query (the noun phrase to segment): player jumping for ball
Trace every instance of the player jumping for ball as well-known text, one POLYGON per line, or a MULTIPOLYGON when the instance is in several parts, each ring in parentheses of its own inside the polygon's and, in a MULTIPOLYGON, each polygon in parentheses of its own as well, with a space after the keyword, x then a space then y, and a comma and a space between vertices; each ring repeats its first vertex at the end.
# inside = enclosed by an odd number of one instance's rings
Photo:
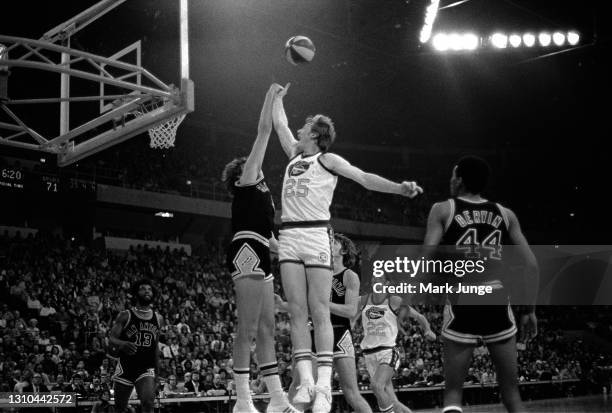
POLYGON ((154 295, 153 284, 148 279, 142 279, 132 285, 132 295, 135 301, 135 306, 127 310, 120 312, 110 332, 110 343, 118 349, 119 358, 113 378, 114 384, 115 405, 118 412, 123 413, 128 410, 128 400, 135 386, 141 405, 141 412, 146 413, 153 413, 155 393, 155 373, 158 367, 158 347, 159 335, 163 320, 161 316, 151 308, 154 295))
MULTIPOLYGON (((450 185, 451 199, 434 204, 430 211, 424 243, 428 246, 451 245, 458 250, 471 254, 470 258, 485 258, 490 279, 485 280, 507 304, 491 306, 469 306, 453 305, 449 302, 445 307, 442 334, 444 338, 444 364, 445 376, 444 413, 461 413, 463 385, 475 346, 480 343, 486 344, 496 368, 503 403, 510 413, 524 411, 518 388, 516 333, 517 329, 506 291, 502 281, 503 274, 495 269, 502 269, 503 247, 508 244, 516 244, 516 250, 526 265, 525 269, 530 283, 536 281, 537 288, 538 267, 536 259, 522 232, 516 215, 509 209, 483 198, 481 194, 485 189, 489 174, 489 167, 484 160, 472 156, 462 158, 453 169, 450 185)), ((520 318, 524 337, 537 335, 537 322, 534 307, 530 306, 529 311, 520 318)))
POLYGON ((267 93, 260 116, 257 136, 248 158, 236 158, 225 166, 222 178, 232 196, 232 241, 228 249, 227 264, 233 278, 236 295, 237 319, 237 329, 233 354, 237 399, 234 409, 234 413, 257 413, 253 404, 249 385, 250 347, 254 339, 258 340, 256 348, 260 369, 271 397, 267 412, 289 413, 298 411, 289 404, 280 382, 274 343, 274 330, 275 326, 274 309, 273 280, 270 265, 270 249, 276 250, 276 243, 272 231, 274 227, 274 205, 261 169, 272 127, 271 107, 274 95, 285 90, 279 84, 273 84, 267 93))
MULTIPOLYGON (((342 392, 346 400, 356 413, 371 413, 372 411, 367 402, 359 392, 355 361, 355 356, 350 321, 358 311, 359 305, 359 298, 360 278, 353 270, 359 258, 357 247, 346 235, 335 233, 332 247, 334 271, 330 299, 330 309, 334 338, 333 364, 338 374, 342 392)), ((291 383, 290 395, 294 393, 293 389, 299 385, 299 378, 296 371, 292 371, 295 381, 291 383)), ((282 311, 287 311, 287 303, 282 300, 280 296, 276 296, 277 305, 282 311)))
POLYGON ((295 403, 309 403, 314 396, 313 413, 328 412, 331 407, 331 377, 333 354, 333 333, 329 309, 329 294, 332 282, 332 231, 329 223, 330 217, 329 211, 338 175, 351 179, 369 190, 406 196, 412 198, 423 191, 415 182, 396 183, 371 173, 364 172, 336 154, 328 152, 336 136, 334 126, 330 118, 321 114, 307 118, 306 123, 298 132, 296 141, 289 127, 283 104, 286 89, 275 96, 273 107, 273 122, 282 146, 290 160, 283 178, 281 228, 279 235, 279 260, 283 285, 291 316, 291 335, 296 363, 301 383, 294 399, 295 403), (314 326, 317 355, 317 382, 315 386, 310 358, 311 340, 307 327, 307 317, 310 312, 314 326))

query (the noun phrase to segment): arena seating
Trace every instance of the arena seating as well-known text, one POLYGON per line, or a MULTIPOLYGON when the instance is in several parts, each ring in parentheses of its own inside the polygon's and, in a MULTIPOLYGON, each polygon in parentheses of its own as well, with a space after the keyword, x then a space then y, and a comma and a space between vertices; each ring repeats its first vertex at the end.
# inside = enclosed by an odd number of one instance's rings
MULTIPOLYGON (((223 264, 223 252, 211 245, 206 256, 188 256, 180 251, 166 251, 140 246, 121 253, 75 245, 70 241, 39 232, 24 236, 7 233, 0 235, 0 392, 17 390, 37 372, 50 389, 71 389, 87 397, 95 398, 100 391, 109 387, 115 361, 109 354, 108 332, 118 312, 130 304, 129 287, 134 280, 146 276, 154 280, 157 288, 155 306, 167 322, 162 338, 161 382, 160 394, 180 393, 185 372, 198 372, 202 390, 198 397, 230 395, 233 391, 231 354, 235 317, 235 308, 232 287, 223 264), (175 388, 170 385, 171 376, 178 380, 175 388)), ((568 335, 564 328, 569 325, 573 330, 589 329, 589 325, 567 324, 567 311, 546 307, 538 309, 541 334, 519 354, 520 378, 522 382, 562 379, 592 380, 594 386, 599 385, 591 366, 611 364, 604 353, 576 335, 568 335)), ((441 342, 426 343, 416 325, 405 324, 406 335, 401 337, 402 363, 394 384, 400 388, 424 388, 441 385, 444 374, 441 357, 441 342)), ((289 336, 289 320, 285 314, 277 314, 277 352, 283 384, 289 386, 291 370, 291 344, 289 336)), ((484 348, 478 348, 465 384, 494 384, 496 380, 489 355, 484 348)), ((440 331, 441 309, 423 306, 418 308, 430 321, 434 331, 440 331)), ((254 393, 265 392, 256 363, 251 365, 254 393)), ((363 390, 368 388, 369 378, 358 350, 359 383, 363 390)), ((579 319, 603 320, 597 309, 571 309, 581 314, 579 319)), ((359 341, 360 332, 357 328, 354 338, 359 341)))

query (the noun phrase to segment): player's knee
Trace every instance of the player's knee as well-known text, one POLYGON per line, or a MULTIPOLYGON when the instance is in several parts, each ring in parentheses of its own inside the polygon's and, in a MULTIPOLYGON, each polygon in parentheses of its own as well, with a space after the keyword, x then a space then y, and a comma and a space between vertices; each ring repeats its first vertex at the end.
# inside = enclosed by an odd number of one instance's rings
POLYGON ((355 388, 351 387, 346 387, 348 388, 343 388, 343 394, 347 401, 352 406, 354 406, 357 400, 359 399, 360 395, 359 391, 355 388))
POLYGON ((310 310, 311 310, 311 316, 312 320, 315 325, 320 325, 324 323, 329 322, 330 318, 329 307, 322 305, 318 305, 316 306, 312 306, 310 310))
POLYGON ((141 401, 141 409, 143 413, 146 413, 153 412, 154 406, 154 400, 152 399, 146 399, 141 401))
POLYGON ((292 320, 295 320, 296 323, 300 321, 306 322, 308 314, 308 307, 306 303, 289 303, 289 312, 290 310, 292 320))
POLYGON ((258 334, 260 335, 269 336, 273 335, 275 328, 275 321, 273 313, 271 316, 266 316, 261 318, 260 322, 258 334))
POLYGON ((249 323, 241 322, 238 326, 237 331, 237 335, 239 335, 242 339, 246 340, 250 343, 256 338, 258 331, 258 327, 257 323, 249 323))
POLYGON ((385 383, 376 380, 372 380, 370 384, 370 387, 373 392, 377 395, 383 394, 385 391, 385 383))

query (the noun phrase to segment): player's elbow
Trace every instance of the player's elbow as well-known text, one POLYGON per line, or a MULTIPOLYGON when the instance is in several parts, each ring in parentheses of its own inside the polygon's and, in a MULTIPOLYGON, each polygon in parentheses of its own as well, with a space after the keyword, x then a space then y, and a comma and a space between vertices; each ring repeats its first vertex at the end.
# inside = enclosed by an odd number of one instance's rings
POLYGON ((371 178, 370 180, 369 174, 362 172, 358 172, 354 177, 354 181, 364 187, 365 189, 370 190, 374 190, 375 186, 372 180, 371 178))

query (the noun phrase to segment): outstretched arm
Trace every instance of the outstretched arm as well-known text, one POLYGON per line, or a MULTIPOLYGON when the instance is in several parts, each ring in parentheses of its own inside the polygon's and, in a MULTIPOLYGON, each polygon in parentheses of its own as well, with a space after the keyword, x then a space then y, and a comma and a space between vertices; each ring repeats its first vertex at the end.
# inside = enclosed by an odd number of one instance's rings
POLYGON ((272 84, 266 95, 265 100, 260 115, 258 127, 258 133, 250 153, 244 165, 242 174, 239 182, 243 185, 248 185, 256 182, 260 174, 261 169, 267 146, 272 129, 272 104, 275 94, 283 88, 277 84, 272 84))
POLYGON ((272 107, 272 114, 273 124, 283 149, 289 158, 293 158, 296 154, 296 148, 297 142, 288 126, 288 122, 283 103, 283 99, 290 85, 289 82, 280 92, 276 94, 272 107))
POLYGON ((350 270, 347 270, 344 275, 344 284, 346 288, 345 295, 345 300, 344 304, 341 304, 330 302, 330 311, 332 314, 351 319, 357 312, 359 308, 359 291, 360 283, 359 278, 356 273, 350 270))
POLYGON ((325 153, 319 158, 326 168, 342 176, 360 184, 366 189, 379 192, 396 194, 413 198, 424 191, 414 182, 409 182, 405 181, 401 183, 396 183, 372 173, 365 172, 359 168, 352 165, 345 159, 336 154, 330 153, 325 153))
POLYGON ((434 341, 436 338, 436 336, 431 329, 430 323, 428 321, 425 316, 420 313, 411 306, 403 306, 400 315, 402 317, 408 317, 414 319, 419 325, 422 331, 425 338, 430 341, 434 341))

